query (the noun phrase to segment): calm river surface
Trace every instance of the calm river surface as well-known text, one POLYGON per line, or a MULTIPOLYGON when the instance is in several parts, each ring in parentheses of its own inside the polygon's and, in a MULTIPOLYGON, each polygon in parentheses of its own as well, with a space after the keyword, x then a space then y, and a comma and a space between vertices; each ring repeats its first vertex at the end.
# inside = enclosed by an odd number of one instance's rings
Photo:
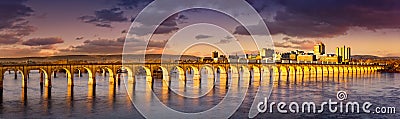
MULTIPOLYGON (((122 73, 122 79, 120 84, 115 86, 109 84, 108 77, 104 77, 100 73, 96 76, 97 84, 94 90, 88 87, 88 77, 86 73, 79 77, 75 73, 73 90, 68 89, 65 73, 58 73, 56 78, 52 79, 51 97, 46 94, 47 89, 45 87, 41 93, 38 71, 31 71, 28 82, 27 97, 25 101, 23 97, 21 85, 21 75, 18 74, 18 79, 14 79, 14 74, 6 72, 4 78, 3 102, 0 106, 0 118, 144 118, 136 109, 131 101, 130 96, 134 96, 132 90, 137 90, 144 89, 149 83, 137 81, 135 86, 128 82, 126 76, 122 73)), ((377 107, 395 107, 400 111, 400 74, 388 73, 375 73, 355 76, 323 77, 306 77, 297 76, 297 80, 292 76, 289 80, 285 79, 275 79, 273 83, 271 95, 269 101, 282 102, 308 102, 313 101, 317 104, 330 99, 337 100, 336 95, 337 91, 346 91, 348 95, 347 101, 370 102, 374 105, 370 109, 377 107)), ((226 84, 221 83, 225 80, 218 80, 214 85, 209 77, 205 76, 200 78, 198 77, 188 76, 186 86, 182 79, 178 80, 178 76, 171 75, 171 83, 170 90, 163 84, 161 79, 154 79, 153 90, 158 97, 149 96, 148 101, 156 98, 173 109, 185 112, 197 112, 206 110, 211 108, 220 102, 224 97, 227 92, 226 84), (200 98, 187 98, 180 96, 181 94, 192 97, 202 97, 200 98)), ((256 118, 360 118, 400 118, 400 114, 370 114, 362 113, 358 114, 348 113, 331 113, 326 111, 318 114, 298 113, 281 114, 275 111, 272 113, 262 113, 256 116, 256 118)), ((239 88, 248 81, 253 82, 248 86, 247 95, 239 109, 232 116, 232 118, 247 118, 250 107, 260 85, 269 85, 268 81, 255 81, 252 79, 240 79, 235 88, 239 88)), ((138 80, 147 78, 138 76, 138 80)), ((143 93, 148 93, 148 90, 143 90, 143 93)), ((234 90, 233 93, 242 93, 234 90)), ((218 79, 222 76, 216 75, 218 79)), ((228 78, 229 81, 234 78, 228 78)))

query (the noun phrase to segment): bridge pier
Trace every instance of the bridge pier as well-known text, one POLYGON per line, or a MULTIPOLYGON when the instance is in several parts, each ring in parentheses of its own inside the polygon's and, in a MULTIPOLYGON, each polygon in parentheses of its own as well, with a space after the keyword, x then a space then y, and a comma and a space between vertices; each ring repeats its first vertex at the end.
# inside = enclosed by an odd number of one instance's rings
POLYGON ((95 97, 96 93, 96 85, 95 84, 92 84, 88 85, 88 97, 91 98, 95 97))
POLYGON ((73 99, 74 90, 72 89, 74 89, 73 86, 68 86, 67 89, 67 101, 72 101, 73 99))
POLYGON ((23 87, 22 86, 21 95, 21 102, 25 105, 26 105, 28 100, 27 99, 27 86, 23 87))
POLYGON ((17 77, 17 70, 14 70, 14 78, 16 81, 17 77))
POLYGON ((78 70, 78 77, 80 78, 82 75, 81 70, 78 70))
POLYGON ((57 73, 58 71, 57 70, 53 72, 54 79, 55 78, 57 78, 57 73))
MULTIPOLYGON (((45 85, 46 89, 47 87, 51 87, 52 85, 51 80, 51 76, 47 76, 47 78, 45 78, 45 85)), ((47 74, 50 74, 54 72, 50 71, 47 71, 46 70, 47 74)))
POLYGON ((116 85, 114 84, 109 84, 109 97, 108 95, 109 101, 110 99, 113 103, 115 101, 116 91, 116 85))
POLYGON ((29 73, 31 72, 28 70, 26 75, 26 79, 29 80, 30 76, 29 73))
POLYGON ((67 95, 66 100, 67 108, 70 109, 72 108, 70 107, 73 107, 74 94, 74 90, 73 86, 68 86, 67 89, 67 95))
POLYGON ((27 71, 23 71, 25 72, 21 75, 23 75, 22 78, 22 88, 26 88, 27 86, 27 82, 28 72, 27 71))
POLYGON ((27 94, 28 80, 27 82, 29 73, 26 69, 23 69, 23 73, 21 73, 22 75, 22 85, 21 89, 22 87, 21 92, 21 101, 25 106, 27 103, 27 94))
POLYGON ((117 82, 119 86, 121 82, 121 74, 115 74, 119 77, 117 77, 117 82))
POLYGON ((0 69, 0 73, 1 71, 0 78, 0 103, 4 102, 3 101, 3 86, 4 74, 1 68, 0 69))
POLYGON ((44 84, 43 86, 44 80, 43 81, 44 75, 43 77, 44 74, 42 70, 39 70, 40 80, 40 92, 42 96, 43 92, 43 90, 44 84))
POLYGON ((44 99, 49 100, 51 99, 51 87, 44 87, 44 99))

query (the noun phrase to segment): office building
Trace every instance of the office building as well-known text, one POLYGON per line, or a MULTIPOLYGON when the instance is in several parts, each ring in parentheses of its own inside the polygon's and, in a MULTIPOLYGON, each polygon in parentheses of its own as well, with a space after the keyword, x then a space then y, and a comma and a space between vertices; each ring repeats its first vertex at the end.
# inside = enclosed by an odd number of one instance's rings
POLYGON ((317 55, 324 55, 325 53, 325 46, 321 41, 319 44, 318 42, 315 46, 314 44, 314 54, 317 55))
POLYGON ((297 62, 301 63, 312 62, 316 60, 316 59, 315 55, 311 54, 300 54, 302 55, 298 55, 297 58, 297 62))
POLYGON ((260 56, 263 58, 272 58, 274 54, 274 50, 272 49, 266 48, 264 48, 260 50, 260 56))
POLYGON ((219 56, 217 51, 213 51, 215 52, 212 52, 212 58, 218 58, 218 56, 219 56))
POLYGON ((336 55, 339 57, 341 57, 341 61, 344 62, 350 62, 351 58, 351 51, 350 47, 342 46, 344 47, 337 47, 336 50, 336 55))

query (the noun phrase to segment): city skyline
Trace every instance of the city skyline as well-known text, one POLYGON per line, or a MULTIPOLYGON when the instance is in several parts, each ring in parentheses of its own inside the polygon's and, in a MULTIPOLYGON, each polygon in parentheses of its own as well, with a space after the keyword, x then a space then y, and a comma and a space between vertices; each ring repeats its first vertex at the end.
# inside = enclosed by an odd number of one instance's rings
MULTIPOLYGON (((51 1, 47 0, 39 1, 18 0, 14 1, 2 1, 0 9, 1 13, 0 34, 0 42, 1 58, 14 57, 50 56, 61 55, 121 54, 125 36, 128 31, 132 21, 135 17, 150 1, 145 0, 139 1, 120 0, 116 1, 103 0, 98 2, 82 1, 51 1)), ((352 46, 352 55, 400 56, 400 47, 396 47, 400 33, 400 2, 392 0, 382 1, 368 1, 361 4, 354 1, 276 1, 248 0, 249 4, 253 6, 261 16, 269 29, 276 51, 283 52, 298 49, 305 50, 312 49, 315 43, 324 42, 327 46, 327 52, 335 52, 336 46, 352 46)), ((238 23, 227 16, 210 10, 200 9, 179 12, 163 22, 152 37, 147 53, 160 54, 168 39, 182 29, 192 24, 205 22, 214 24, 226 29, 230 34, 218 30, 215 34, 201 28, 197 33, 186 33, 178 37, 178 41, 195 40, 209 40, 215 43, 228 45, 236 41, 246 46, 250 36, 242 29, 238 23)), ((209 51, 198 50, 205 48, 197 47, 185 52, 194 55, 207 56, 209 51)), ((239 12, 238 16, 246 17, 239 12)), ((138 46, 144 43, 138 41, 138 46)), ((209 48, 213 47, 203 46, 209 48)))

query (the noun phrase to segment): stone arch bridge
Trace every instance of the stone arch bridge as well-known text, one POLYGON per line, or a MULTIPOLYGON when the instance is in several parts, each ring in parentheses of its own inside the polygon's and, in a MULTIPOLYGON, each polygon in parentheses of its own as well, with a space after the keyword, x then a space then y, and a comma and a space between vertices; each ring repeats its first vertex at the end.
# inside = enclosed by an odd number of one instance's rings
MULTIPOLYGON (((15 75, 15 79, 18 71, 22 76, 22 88, 26 89, 27 85, 27 81, 29 78, 29 72, 32 70, 39 70, 41 78, 40 79, 40 84, 46 87, 51 87, 51 74, 56 71, 62 70, 66 72, 67 80, 68 80, 66 85, 70 86, 74 86, 74 73, 88 72, 88 86, 95 86, 96 82, 96 72, 103 72, 103 74, 108 74, 110 84, 115 84, 115 82, 119 80, 118 76, 120 71, 126 72, 128 77, 129 82, 135 83, 135 76, 140 73, 150 77, 154 76, 155 74, 162 75, 163 79, 168 80, 172 72, 179 74, 184 80, 187 73, 200 76, 202 71, 210 72, 205 75, 222 75, 234 77, 242 76, 243 77, 263 76, 270 75, 268 76, 288 77, 291 75, 308 75, 313 76, 322 75, 333 75, 341 73, 346 73, 357 74, 373 72, 383 69, 383 66, 370 64, 359 65, 353 64, 315 64, 299 63, 283 64, 268 63, 264 64, 260 63, 178 63, 162 63, 164 64, 156 63, 128 63, 124 64, 118 63, 87 63, 83 64, 26 64, 4 65, 0 65, 0 96, 3 97, 3 85, 4 73, 8 71, 14 71, 15 75)), ((152 79, 147 81, 152 82, 152 79)))

